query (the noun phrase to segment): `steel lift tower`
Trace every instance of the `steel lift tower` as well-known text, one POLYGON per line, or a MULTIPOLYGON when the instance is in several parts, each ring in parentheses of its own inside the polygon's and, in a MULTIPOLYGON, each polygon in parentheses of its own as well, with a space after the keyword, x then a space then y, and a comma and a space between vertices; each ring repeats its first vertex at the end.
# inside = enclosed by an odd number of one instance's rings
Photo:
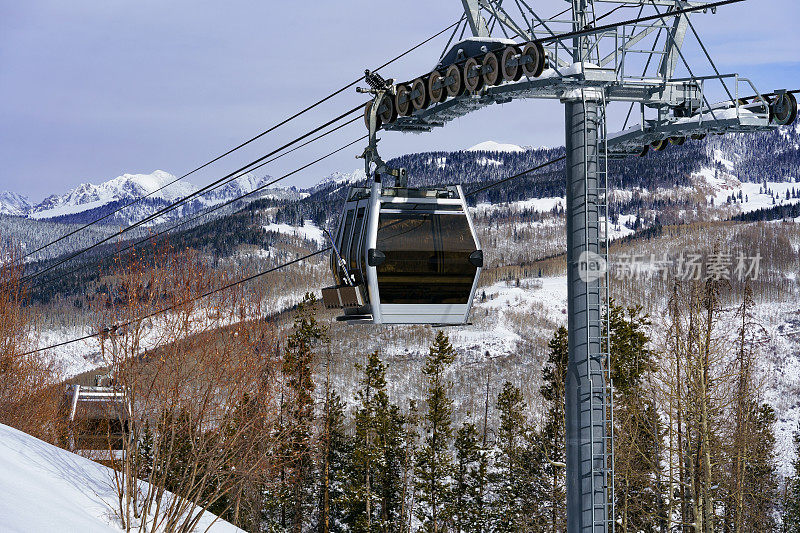
POLYGON ((540 16, 525 0, 463 0, 462 36, 454 33, 442 56, 469 30, 475 40, 486 44, 476 62, 461 56, 462 81, 481 76, 483 81, 449 96, 440 92, 458 82, 445 63, 414 80, 392 86, 393 101, 375 99, 384 131, 426 132, 477 109, 519 98, 556 98, 565 104, 569 361, 566 388, 567 523, 569 533, 606 533, 615 529, 613 438, 613 403, 608 332, 609 285, 608 252, 608 159, 644 155, 708 135, 767 130, 795 121, 798 103, 790 91, 761 94, 751 81, 736 74, 720 74, 689 17, 714 12, 722 6, 743 1, 645 0, 568 0, 569 7, 553 17, 540 16), (606 134, 606 106, 612 102, 626 103, 629 110, 619 133, 606 134), (684 55, 684 41, 692 35, 697 46, 694 53, 704 55, 708 75, 699 76, 684 55), (546 53, 546 68, 521 77, 507 73, 534 60, 533 43, 546 53), (723 98, 712 105, 709 96, 723 98))

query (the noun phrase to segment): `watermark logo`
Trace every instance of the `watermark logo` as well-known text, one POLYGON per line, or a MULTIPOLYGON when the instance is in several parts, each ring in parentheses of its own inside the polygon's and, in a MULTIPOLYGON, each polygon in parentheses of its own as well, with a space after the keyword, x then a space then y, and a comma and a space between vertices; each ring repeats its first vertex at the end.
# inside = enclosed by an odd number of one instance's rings
POLYGON ((579 275, 580 279, 587 284, 598 280, 605 276, 608 271, 608 263, 603 257, 598 254, 591 251, 585 251, 581 253, 578 261, 579 275))
POLYGON ((752 257, 741 253, 734 255, 727 252, 717 252, 704 255, 700 253, 682 252, 676 257, 669 257, 666 253, 659 256, 655 254, 620 254, 614 258, 613 277, 617 279, 652 278, 665 280, 672 277, 682 281, 720 280, 757 281, 760 275, 762 256, 758 253, 752 257))

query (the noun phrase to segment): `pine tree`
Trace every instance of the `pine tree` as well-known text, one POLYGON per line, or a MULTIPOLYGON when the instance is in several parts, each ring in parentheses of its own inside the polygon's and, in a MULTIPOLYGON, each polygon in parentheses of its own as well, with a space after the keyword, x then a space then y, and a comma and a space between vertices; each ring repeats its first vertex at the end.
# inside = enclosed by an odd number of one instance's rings
POLYGON ((786 494, 782 519, 784 533, 800 533, 800 423, 797 432, 794 434, 795 456, 793 463, 793 476, 786 481, 786 494))
POLYGON ((451 513, 452 514, 455 533, 483 531, 482 523, 481 476, 486 474, 482 467, 486 456, 480 445, 478 433, 474 424, 466 423, 457 431, 454 444, 456 456, 455 475, 455 484, 453 490, 453 505, 451 513))
POLYGON ((319 533, 343 533, 348 530, 345 524, 347 495, 345 483, 345 474, 347 462, 352 452, 353 445, 345 430, 345 405, 338 394, 332 390, 326 395, 322 443, 321 448, 322 456, 320 462, 323 471, 320 476, 319 501, 320 517, 318 527, 319 533))
POLYGON ((378 522, 381 533, 388 533, 398 531, 402 520, 402 501, 404 494, 402 479, 403 461, 405 454, 404 446, 406 442, 404 429, 405 419, 396 405, 389 403, 385 387, 376 397, 377 401, 376 422, 377 439, 379 462, 375 473, 376 485, 376 490, 379 500, 378 522))
POLYGON ((495 494, 493 504, 494 532, 513 532, 544 531, 548 529, 547 497, 549 486, 543 467, 545 460, 540 436, 528 426, 525 410, 525 402, 521 390, 511 383, 506 382, 497 398, 497 408, 500 413, 500 424, 497 431, 496 456, 494 467, 493 483, 495 494))
POLYGON ((654 354, 647 347, 650 341, 646 329, 652 324, 640 305, 625 308, 611 304, 610 329, 612 367, 612 378, 615 389, 624 395, 637 391, 642 382, 644 376, 655 369, 654 354))
POLYGON ((140 479, 146 479, 152 471, 154 466, 154 437, 150 428, 149 421, 145 421, 144 428, 141 432, 139 441, 135 448, 136 457, 135 462, 137 469, 137 477, 140 479))
MULTIPOLYGON (((210 496, 218 492, 220 485, 230 478, 230 472, 245 472, 242 463, 246 461, 248 455, 261 453, 263 451, 249 449, 249 439, 242 439, 234 445, 230 446, 230 439, 244 428, 250 425, 256 400, 246 393, 243 398, 238 402, 232 415, 216 433, 217 438, 229 444, 218 445, 220 455, 217 460, 219 465, 208 485, 207 493, 210 496)), ((230 491, 218 497, 208 510, 239 527, 246 528, 260 523, 260 513, 253 510, 260 508, 260 504, 249 500, 253 488, 246 476, 237 482, 230 491)), ((254 428, 248 432, 259 431, 254 428)))
POLYGON ((403 448, 401 461, 402 465, 400 522, 399 533, 410 533, 411 525, 414 514, 413 510, 415 493, 414 469, 419 437, 418 432, 419 412, 416 401, 412 399, 409 403, 408 412, 405 416, 405 427, 403 433, 403 448))
POLYGON ((778 499, 777 469, 775 448, 776 440, 773 429, 776 418, 774 410, 767 404, 759 405, 753 402, 753 429, 752 434, 754 442, 758 443, 757 447, 749 456, 744 468, 745 502, 740 531, 774 531, 778 528, 775 518, 776 503, 778 499))
POLYGON ((494 485, 496 494, 493 507, 494 530, 498 532, 519 532, 532 530, 531 523, 536 522, 539 514, 538 509, 535 505, 533 495, 539 493, 536 475, 531 476, 524 452, 527 432, 523 396, 519 388, 506 381, 497 399, 497 408, 500 413, 500 423, 497 434, 497 457, 495 467, 494 485))
POLYGON ((389 402, 385 373, 385 367, 376 351, 368 356, 366 366, 356 365, 363 373, 361 388, 355 393, 360 405, 355 415, 355 440, 347 475, 348 511, 346 522, 352 531, 385 532, 398 530, 402 519, 401 513, 403 498, 402 468, 405 449, 404 419, 397 406, 389 402))
POLYGON ((545 504, 548 509, 547 530, 554 532, 560 532, 566 530, 566 522, 565 463, 566 459, 565 440, 565 383, 568 364, 568 333, 566 328, 562 326, 556 330, 548 345, 549 350, 548 359, 542 373, 544 384, 539 391, 549 404, 544 425, 538 435, 545 461, 544 472, 547 482, 545 504))
POLYGON ((647 330, 650 325, 649 317, 637 306, 625 308, 612 305, 609 321, 610 325, 612 376, 615 389, 615 452, 616 458, 615 469, 616 507, 621 524, 620 531, 645 532, 659 531, 665 519, 660 482, 661 459, 660 442, 662 431, 654 405, 643 385, 645 377, 655 369, 654 354, 647 347, 650 341, 647 330))
POLYGON ((317 322, 315 314, 316 299, 313 294, 308 293, 297 308, 292 335, 288 337, 284 356, 283 371, 287 384, 287 393, 282 402, 282 410, 285 415, 285 453, 288 464, 282 475, 281 508, 280 525, 285 528, 291 524, 291 529, 296 533, 300 533, 306 523, 310 521, 310 511, 313 504, 313 461, 311 456, 314 415, 314 389, 313 369, 316 343, 327 339, 326 328, 317 322))
POLYGON ((453 363, 456 353, 447 336, 440 329, 431 347, 422 372, 427 377, 428 383, 426 403, 427 409, 422 419, 424 437, 422 446, 418 453, 416 469, 418 501, 416 514, 426 532, 438 533, 447 529, 448 518, 446 514, 451 494, 452 484, 452 460, 449 449, 452 438, 452 401, 449 396, 450 383, 445 379, 445 373, 449 365, 453 363))

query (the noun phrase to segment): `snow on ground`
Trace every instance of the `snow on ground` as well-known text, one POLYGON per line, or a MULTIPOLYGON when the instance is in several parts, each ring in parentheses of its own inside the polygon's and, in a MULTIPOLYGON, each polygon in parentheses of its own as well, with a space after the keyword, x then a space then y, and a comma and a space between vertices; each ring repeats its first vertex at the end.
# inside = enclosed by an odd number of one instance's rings
POLYGON ((476 160, 476 164, 483 166, 500 166, 504 164, 502 162, 495 159, 487 158, 488 157, 483 157, 476 160))
POLYGON ((490 140, 478 144, 466 150, 469 152, 484 151, 489 152, 524 152, 525 149, 517 145, 500 143, 490 140))
MULTIPOLYGON (((111 469, 82 457, 51 445, 15 429, 0 424, 0 513, 0 530, 10 533, 47 532, 118 532, 122 530, 115 521, 113 507, 116 497, 111 469)), ((210 525, 216 517, 207 513, 201 520, 197 530, 221 533, 242 531, 221 519, 210 525)))
MULTIPOLYGON (((509 210, 513 212, 531 211, 543 213, 547 213, 551 212, 556 208, 564 209, 566 204, 566 199, 563 197, 551 197, 549 198, 534 198, 515 202, 495 204, 487 203, 480 203, 475 208, 475 212, 482 216, 490 215, 494 212, 502 210, 509 210)), ((610 240, 619 239, 633 234, 636 232, 631 228, 636 219, 636 214, 624 214, 619 216, 618 223, 609 225, 609 234, 610 240)), ((547 224, 548 220, 533 224, 547 224)))
POLYGON ((480 203, 475 208, 485 214, 489 214, 494 211, 510 209, 512 211, 523 211, 527 210, 539 212, 551 212, 556 206, 565 207, 566 201, 564 197, 550 197, 546 198, 533 198, 525 200, 513 202, 492 204, 493 203, 480 203))
POLYGON ((241 251, 236 254, 236 257, 243 258, 251 258, 266 261, 272 259, 276 251, 271 247, 265 248, 259 248, 241 251))
POLYGON ((31 206, 30 200, 26 197, 9 191, 0 191, 0 214, 16 216, 23 216, 27 213, 31 206))
MULTIPOLYGON (((51 346, 56 346, 46 351, 47 355, 57 362, 59 375, 62 380, 106 365, 110 362, 103 359, 100 349, 100 341, 95 337, 83 339, 86 335, 97 334, 96 324, 95 327, 90 326, 43 330, 37 333, 37 348, 42 349, 51 346), (82 339, 63 345, 58 344, 75 339, 82 339)), ((142 322, 140 349, 144 351, 151 350, 168 342, 170 328, 168 324, 172 319, 168 312, 142 322)), ((189 333, 204 331, 211 326, 223 326, 233 323, 234 318, 226 317, 220 319, 211 308, 198 306, 192 315, 192 325, 189 333)))
MULTIPOLYGON (((87 335, 95 334, 97 330, 95 325, 42 330, 38 331, 34 340, 34 348, 43 349, 50 346, 56 346, 44 352, 57 364, 57 371, 61 379, 66 379, 108 364, 101 355, 98 338, 81 338, 87 335), (81 339, 67 344, 61 344, 75 339, 81 339)), ((142 351, 151 350, 168 342, 171 338, 169 325, 173 319, 171 313, 164 313, 143 322, 140 345, 142 351)), ((198 304, 192 313, 192 328, 189 334, 206 331, 210 328, 228 326, 242 319, 235 311, 221 317, 205 299, 203 304, 198 304)), ((272 313, 281 312, 298 304, 310 288, 300 287, 294 290, 285 290, 273 297, 268 297, 263 303, 263 312, 272 313)), ((244 253, 238 257, 268 260, 274 259, 273 250, 256 249, 244 253)), ((325 268, 323 262, 316 267, 325 268)))
POLYGON ((625 215, 619 215, 617 224, 609 224, 609 240, 614 240, 626 237, 635 233, 635 230, 631 229, 637 218, 635 214, 629 214, 625 215))
POLYGON ((560 315, 566 308, 567 289, 566 276, 550 277, 526 279, 521 279, 518 287, 515 282, 499 282, 483 289, 487 297, 486 302, 479 303, 478 306, 501 312, 507 309, 525 310, 535 303, 539 303, 543 305, 549 316, 560 315))
MULTIPOLYGON (((741 213, 746 213, 779 205, 788 205, 800 202, 800 198, 786 198, 787 190, 791 196, 792 191, 796 189, 800 191, 800 184, 791 181, 785 182, 766 182, 766 189, 763 182, 741 182, 729 173, 720 172, 716 169, 706 167, 691 175, 695 185, 705 193, 708 203, 713 199, 714 205, 718 207, 729 205, 741 213), (728 198, 732 195, 737 196, 736 204, 727 204, 728 198), (738 200, 739 192, 742 196, 742 201, 738 200)), ((729 161, 725 160, 717 159, 723 166, 734 165, 729 161)))
MULTIPOLYGON (((510 316, 515 314, 532 312, 555 323, 559 323, 565 320, 567 291, 566 276, 521 279, 518 286, 515 281, 503 281, 477 290, 475 298, 473 316, 479 315, 481 310, 488 312, 486 320, 476 321, 475 325, 454 329, 451 335, 451 341, 456 348, 480 357, 489 352, 490 357, 515 353, 517 344, 524 340, 510 316), (487 296, 483 302, 483 294, 487 296)), ((553 333, 548 330, 539 332, 548 337, 553 333)))
MULTIPOLYGON (((64 379, 89 371, 103 365, 98 341, 94 338, 72 342, 47 351, 48 356, 57 362, 59 376, 64 379)), ((53 330, 53 329, 40 331, 37 336, 36 348, 42 348, 55 345, 81 337, 87 334, 83 329, 77 328, 53 330)))
POLYGON ((438 157, 436 158, 430 158, 427 160, 427 164, 435 164, 438 169, 442 169, 446 167, 447 165, 447 158, 445 157, 438 157))
POLYGON ((32 219, 44 219, 57 217, 79 213, 104 206, 114 200, 112 199, 103 198, 95 201, 92 201, 79 204, 64 204, 50 209, 34 212, 29 215, 32 219))
POLYGON ((760 370, 764 393, 764 400, 776 410, 777 419, 774 429, 775 433, 779 471, 782 475, 787 476, 793 474, 792 463, 794 456, 794 435, 800 428, 800 350, 800 308, 784 303, 763 303, 755 305, 754 314, 759 324, 765 327, 767 335, 761 347, 760 370))
POLYGON ((282 223, 274 223, 264 226, 264 230, 297 236, 307 240, 315 242, 319 244, 324 244, 326 237, 324 231, 309 220, 305 220, 303 226, 297 227, 282 223))
POLYGON ((721 150, 714 150, 713 159, 720 164, 725 167, 728 172, 733 172, 735 167, 735 163, 725 158, 721 150))
MULTIPOLYGON (((780 475, 791 475, 794 456, 794 434, 800 430, 800 307, 782 302, 762 302, 755 306, 753 313, 758 323, 764 327, 766 334, 761 345, 760 378, 763 388, 763 400, 775 408, 777 419, 774 429, 777 441, 776 449, 780 475)), ((517 344, 523 340, 506 315, 521 312, 535 314, 557 324, 566 322, 567 294, 566 275, 520 280, 519 286, 514 282, 499 282, 477 291, 473 315, 479 314, 481 310, 489 310, 489 319, 483 323, 452 330, 451 340, 457 349, 470 351, 473 357, 481 356, 486 350, 493 356, 514 353, 517 344), (486 300, 480 301, 485 290, 486 300)), ((737 319, 732 315, 720 328, 735 330, 737 319)), ((540 332, 548 338, 552 333, 552 329, 540 332)), ((654 316, 654 328, 658 327, 658 317, 654 316)))

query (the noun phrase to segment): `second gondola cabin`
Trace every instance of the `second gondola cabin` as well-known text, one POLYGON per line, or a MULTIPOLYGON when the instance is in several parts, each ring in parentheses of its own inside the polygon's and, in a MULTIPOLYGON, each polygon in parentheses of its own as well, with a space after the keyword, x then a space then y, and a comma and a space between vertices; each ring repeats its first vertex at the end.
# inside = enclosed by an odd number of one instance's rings
POLYGON ((394 324, 421 324, 456 325, 467 323, 483 262, 483 254, 460 185, 430 189, 420 189, 401 187, 383 187, 381 183, 373 183, 371 187, 350 187, 334 237, 331 267, 338 286, 323 289, 323 301, 327 307, 343 309, 344 313, 338 320, 394 324))

